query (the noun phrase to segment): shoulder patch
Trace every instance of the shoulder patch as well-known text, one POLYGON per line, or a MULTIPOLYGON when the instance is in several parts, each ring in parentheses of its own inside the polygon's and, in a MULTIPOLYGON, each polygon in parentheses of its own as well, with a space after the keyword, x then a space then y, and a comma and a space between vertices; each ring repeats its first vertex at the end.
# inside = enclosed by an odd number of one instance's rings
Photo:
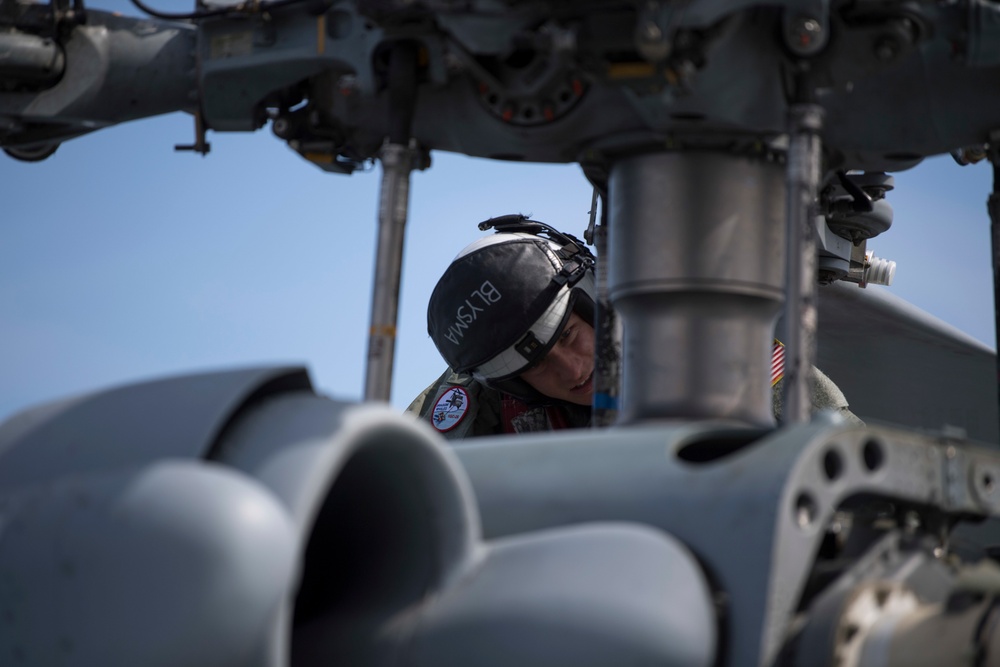
POLYGON ((431 413, 431 423, 434 428, 442 433, 450 431, 459 425, 468 412, 470 404, 469 395, 463 387, 453 386, 442 394, 437 400, 431 413))
POLYGON ((771 370, 771 385, 772 387, 783 378, 785 353, 783 344, 775 338, 772 349, 771 370))

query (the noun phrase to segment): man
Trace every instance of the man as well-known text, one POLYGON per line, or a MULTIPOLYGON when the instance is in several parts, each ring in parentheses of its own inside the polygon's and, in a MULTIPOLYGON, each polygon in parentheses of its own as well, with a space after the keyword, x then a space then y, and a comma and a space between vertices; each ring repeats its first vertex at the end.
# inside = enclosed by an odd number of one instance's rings
MULTIPOLYGON (((414 400, 406 410, 423 418, 448 439, 507 433, 520 433, 589 426, 593 390, 595 298, 593 269, 595 258, 577 239, 518 214, 484 221, 480 229, 495 227, 499 232, 468 245, 451 263, 433 291, 428 308, 428 332, 450 368, 414 400)), ((813 408, 832 409, 857 422, 839 388, 817 369, 813 369, 813 408)), ((780 398, 780 371, 771 380, 780 398)), ((780 343, 775 344, 776 359, 781 355, 780 343)), ((775 412, 780 414, 780 401, 775 400, 775 412)))

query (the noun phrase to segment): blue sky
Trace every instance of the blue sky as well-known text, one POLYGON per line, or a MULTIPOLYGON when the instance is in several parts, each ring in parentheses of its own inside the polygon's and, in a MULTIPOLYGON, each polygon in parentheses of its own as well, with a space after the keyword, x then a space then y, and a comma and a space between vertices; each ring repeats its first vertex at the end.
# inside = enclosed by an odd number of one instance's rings
MULTIPOLYGON (((122 125, 68 142, 48 161, 28 165, 0 155, 0 379, 0 419, 25 406, 71 394, 162 375, 257 364, 290 363, 307 365, 318 390, 336 398, 359 400, 363 385, 380 169, 347 177, 323 173, 297 156, 267 129, 251 134, 211 134, 212 152, 206 157, 172 151, 174 144, 191 142, 194 122, 183 113, 122 125)), ((402 409, 444 366, 426 333, 425 306, 435 281, 456 251, 481 234, 475 223, 490 216, 522 211, 578 235, 586 226, 592 191, 576 165, 512 165, 435 152, 433 168, 412 177, 392 404, 402 409)), ((992 175, 986 164, 961 168, 944 156, 897 175, 889 200, 895 211, 894 227, 868 245, 879 255, 899 262, 893 293, 994 347, 989 225, 985 204, 992 175)))

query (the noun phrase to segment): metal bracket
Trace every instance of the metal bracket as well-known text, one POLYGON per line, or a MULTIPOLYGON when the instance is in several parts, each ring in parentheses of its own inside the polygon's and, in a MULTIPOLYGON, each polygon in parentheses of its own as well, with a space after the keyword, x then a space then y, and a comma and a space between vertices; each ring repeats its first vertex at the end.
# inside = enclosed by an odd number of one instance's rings
POLYGON ((211 146, 206 140, 207 128, 202 111, 200 110, 194 115, 195 125, 195 142, 192 144, 178 144, 174 147, 176 151, 192 151, 200 154, 204 156, 210 152, 211 146))

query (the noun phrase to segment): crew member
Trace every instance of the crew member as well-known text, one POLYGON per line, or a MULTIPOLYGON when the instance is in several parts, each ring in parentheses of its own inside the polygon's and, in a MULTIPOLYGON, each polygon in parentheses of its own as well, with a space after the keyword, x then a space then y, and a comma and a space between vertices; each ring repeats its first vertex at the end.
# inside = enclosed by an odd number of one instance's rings
MULTIPOLYGON (((448 267, 432 293, 428 309, 428 332, 450 368, 412 402, 407 411, 426 420, 447 439, 588 427, 593 392, 595 299, 594 256, 578 239, 518 214, 485 221, 480 227, 502 230, 466 246, 448 267)), ((834 409, 850 420, 860 422, 849 410, 845 396, 828 377, 813 368, 813 409, 834 409)), ((780 363, 771 382, 780 398, 780 363)), ((775 345, 776 360, 781 354, 780 343, 775 345)), ((777 398, 774 410, 781 410, 777 398)))

